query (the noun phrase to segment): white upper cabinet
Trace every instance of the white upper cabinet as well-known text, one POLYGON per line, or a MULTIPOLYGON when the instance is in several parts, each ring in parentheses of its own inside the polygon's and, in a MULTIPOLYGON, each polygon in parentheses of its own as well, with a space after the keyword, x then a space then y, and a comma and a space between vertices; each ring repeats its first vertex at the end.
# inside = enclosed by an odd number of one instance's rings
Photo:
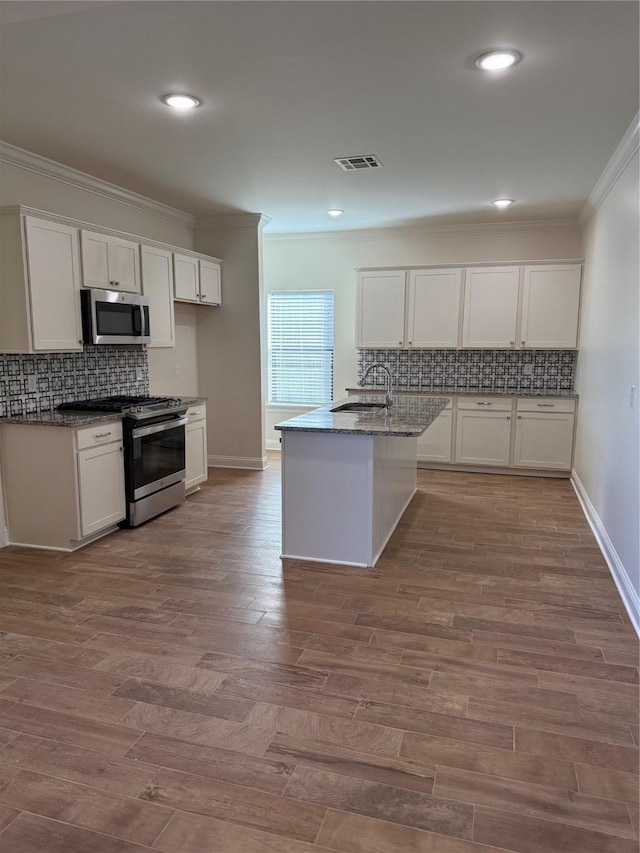
POLYGON ((149 311, 151 330, 151 340, 148 347, 175 347, 175 329, 173 291, 174 286, 173 273, 172 252, 146 245, 142 245, 141 252, 142 282, 143 294, 149 298, 149 311))
POLYGON ((31 346, 28 345, 28 334, 23 342, 27 346, 17 351, 73 351, 82 350, 82 329, 80 307, 80 279, 77 229, 55 222, 26 217, 25 221, 31 334, 31 346))
POLYGON ((95 232, 81 230, 82 269, 82 286, 89 288, 116 289, 128 292, 141 292, 140 275, 140 245, 135 242, 95 232))
POLYGON ((221 305, 221 264, 211 261, 206 261, 201 259, 199 262, 200 302, 206 304, 221 305))
POLYGON ((549 349, 577 348, 581 274, 581 265, 538 265, 524 267, 521 346, 527 348, 549 349))
POLYGON ((499 267, 467 268, 466 273, 462 346, 466 348, 515 348, 517 337, 518 296, 519 284, 519 268, 514 266, 499 267))
POLYGON ((406 275, 405 271, 374 271, 359 273, 357 287, 357 313, 356 346, 363 348, 396 348, 404 346, 405 338, 405 301, 406 275))
POLYGON ((198 259, 191 256, 173 253, 174 267, 174 276, 175 298, 181 301, 199 302, 200 289, 200 276, 198 259))
POLYGON ((459 324, 461 305, 461 291, 462 271, 458 269, 430 269, 426 270, 410 270, 408 280, 407 335, 406 344, 411 347, 434 348, 456 348, 459 343, 459 324))

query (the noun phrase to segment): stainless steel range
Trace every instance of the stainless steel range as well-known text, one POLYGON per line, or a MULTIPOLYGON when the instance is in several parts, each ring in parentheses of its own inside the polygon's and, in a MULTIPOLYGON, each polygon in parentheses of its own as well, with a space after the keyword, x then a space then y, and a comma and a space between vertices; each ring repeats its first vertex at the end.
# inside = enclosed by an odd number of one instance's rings
POLYGON ((116 396, 65 403, 57 408, 62 411, 118 413, 124 414, 123 427, 125 482, 127 514, 121 526, 134 527, 183 502, 185 497, 185 433, 187 405, 175 398, 151 397, 116 396))

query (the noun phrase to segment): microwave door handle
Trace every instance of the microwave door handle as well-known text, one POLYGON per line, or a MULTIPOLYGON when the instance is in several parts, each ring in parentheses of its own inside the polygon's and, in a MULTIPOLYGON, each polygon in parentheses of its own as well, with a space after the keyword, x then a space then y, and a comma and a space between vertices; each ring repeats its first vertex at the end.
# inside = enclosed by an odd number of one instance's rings
POLYGON ((142 337, 150 337, 151 332, 150 328, 149 309, 147 305, 142 305, 140 311, 141 309, 142 325, 142 337))
POLYGON ((135 305, 133 308, 132 318, 133 316, 133 331, 137 336, 141 336, 143 332, 142 333, 143 325, 142 310, 139 305, 135 305))

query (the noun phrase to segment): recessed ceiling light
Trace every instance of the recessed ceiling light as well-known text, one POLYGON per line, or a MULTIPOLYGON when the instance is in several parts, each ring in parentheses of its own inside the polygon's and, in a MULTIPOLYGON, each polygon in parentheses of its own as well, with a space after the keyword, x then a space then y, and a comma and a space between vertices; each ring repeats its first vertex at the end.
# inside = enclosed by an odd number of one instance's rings
POLYGON ((478 57, 476 61, 476 65, 480 70, 491 71, 503 70, 516 64, 521 60, 522 56, 518 51, 512 50, 491 50, 478 57))
POLYGON ((326 211, 326 213, 330 216, 334 218, 336 218, 342 215, 343 215, 344 211, 340 209, 331 209, 326 211))
POLYGON ((502 198, 504 199, 497 199, 492 202, 492 204, 499 208, 505 208, 510 206, 514 201, 513 199, 502 198))
POLYGON ((162 102, 166 105, 178 111, 189 110, 198 107, 202 103, 200 99, 192 95, 184 93, 169 93, 161 97, 162 102))

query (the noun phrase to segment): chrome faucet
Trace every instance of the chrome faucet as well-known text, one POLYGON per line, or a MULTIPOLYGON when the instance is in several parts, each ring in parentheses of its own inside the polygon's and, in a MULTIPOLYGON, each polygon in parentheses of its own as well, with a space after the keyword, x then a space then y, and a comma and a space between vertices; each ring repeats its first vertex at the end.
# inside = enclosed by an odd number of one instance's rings
POLYGON ((379 368, 385 371, 386 375, 386 397, 385 395, 386 406, 389 407, 393 401, 392 380, 391 372, 388 366, 382 363, 374 363, 367 367, 362 377, 358 382, 359 386, 363 386, 369 373, 375 368, 379 368))

